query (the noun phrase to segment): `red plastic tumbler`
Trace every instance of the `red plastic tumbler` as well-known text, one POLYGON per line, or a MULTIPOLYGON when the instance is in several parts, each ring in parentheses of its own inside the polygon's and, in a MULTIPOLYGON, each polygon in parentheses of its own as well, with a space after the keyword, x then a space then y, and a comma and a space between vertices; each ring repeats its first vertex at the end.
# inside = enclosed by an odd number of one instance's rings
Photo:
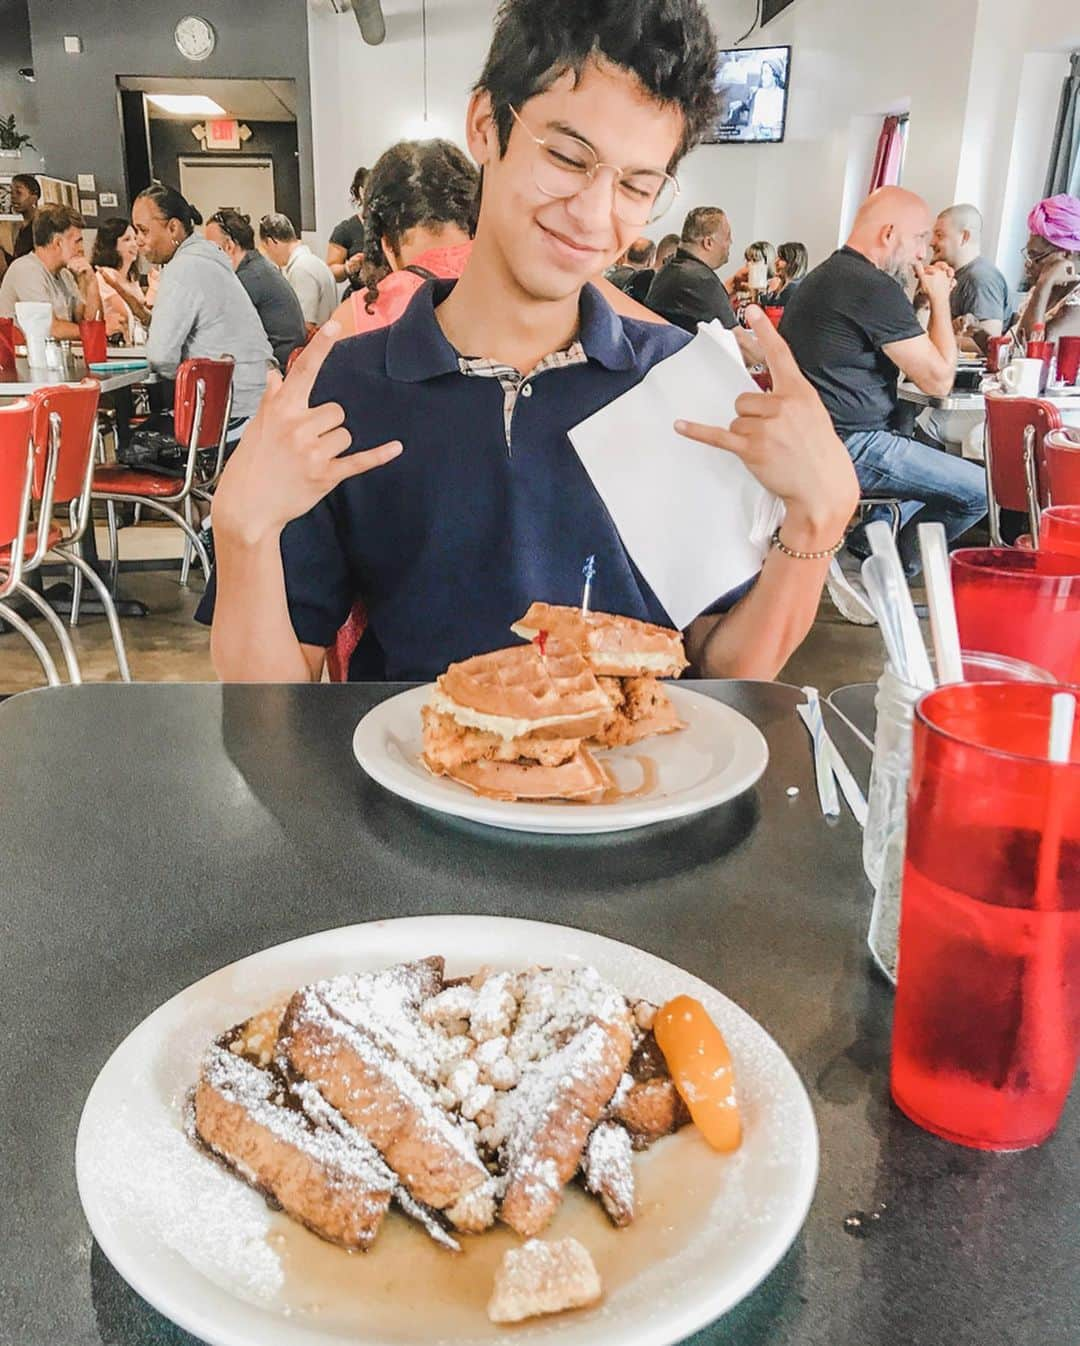
POLYGON ((1080 375, 1080 336, 1065 336, 1058 339, 1057 368, 1058 377, 1065 385, 1072 386, 1076 384, 1080 375))
POLYGON ((981 1149, 1020 1149, 1042 1143, 1058 1124, 1073 1079, 1080 1047, 1080 717, 1075 726, 1069 763, 1048 761, 1051 698, 1061 687, 1018 683, 955 684, 927 694, 916 707, 902 900, 891 1078, 893 1100, 918 1125, 951 1141, 981 1149))
POLYGON ((107 359, 107 343, 106 322, 101 319, 83 321, 79 323, 80 336, 82 341, 84 360, 87 365, 98 364, 104 364, 107 359))
POLYGON ((1065 555, 1080 557, 1080 505, 1059 505, 1046 508, 1041 514, 1040 547, 1049 552, 1065 555))
POLYGON ((1080 682, 1080 557, 1015 548, 977 548, 957 550, 952 556, 952 575, 961 647, 1013 656, 1049 670, 1061 682, 1080 682))

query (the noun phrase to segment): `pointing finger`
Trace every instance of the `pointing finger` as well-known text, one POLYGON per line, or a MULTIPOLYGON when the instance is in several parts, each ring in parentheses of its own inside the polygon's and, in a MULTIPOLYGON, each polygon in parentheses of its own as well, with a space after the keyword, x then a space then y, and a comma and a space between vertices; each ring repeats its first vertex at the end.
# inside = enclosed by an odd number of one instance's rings
POLYGON ((674 424, 675 431, 688 439, 730 451, 741 457, 749 451, 749 441, 742 436, 720 427, 706 425, 699 423, 677 420, 674 424))
POLYGON ((351 477, 360 475, 389 462, 401 454, 404 446, 398 441, 392 441, 366 451, 362 451, 340 459, 336 467, 336 476, 339 483, 351 477))

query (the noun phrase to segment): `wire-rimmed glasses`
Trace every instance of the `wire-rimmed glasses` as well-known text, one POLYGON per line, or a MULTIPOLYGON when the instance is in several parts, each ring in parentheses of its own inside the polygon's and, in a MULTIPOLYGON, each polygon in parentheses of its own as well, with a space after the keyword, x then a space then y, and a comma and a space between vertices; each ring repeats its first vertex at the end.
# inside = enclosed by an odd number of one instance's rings
POLYGON ((647 168, 623 169, 600 161, 590 145, 569 133, 553 131, 542 137, 534 134, 514 107, 510 104, 510 111, 525 133, 533 140, 539 151, 534 164, 534 181, 541 192, 555 199, 567 199, 582 191, 593 182, 600 168, 609 168, 613 175, 613 211, 623 222, 640 226, 653 223, 662 217, 674 202, 679 192, 679 184, 673 176, 659 169, 647 168))

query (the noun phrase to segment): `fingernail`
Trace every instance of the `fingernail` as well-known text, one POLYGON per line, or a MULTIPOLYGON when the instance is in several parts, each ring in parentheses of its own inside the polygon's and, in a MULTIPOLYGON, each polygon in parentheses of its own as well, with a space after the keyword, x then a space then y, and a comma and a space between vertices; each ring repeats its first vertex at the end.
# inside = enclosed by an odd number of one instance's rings
POLYGON ((688 427, 688 423, 684 420, 679 419, 674 422, 674 428, 677 433, 685 433, 688 427))
POLYGON ((763 316, 763 310, 758 305, 750 304, 746 310, 746 316, 751 319, 763 316))
POLYGON ((340 323, 332 319, 326 322, 321 330, 329 336, 336 336, 341 330, 340 323))

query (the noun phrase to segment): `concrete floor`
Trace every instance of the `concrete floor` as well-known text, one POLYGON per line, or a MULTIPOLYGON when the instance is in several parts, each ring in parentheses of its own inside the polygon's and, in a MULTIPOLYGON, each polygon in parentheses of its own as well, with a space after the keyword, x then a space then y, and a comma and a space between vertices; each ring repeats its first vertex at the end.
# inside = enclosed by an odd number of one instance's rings
MULTIPOLYGON (((146 618, 124 620, 123 627, 132 674, 135 680, 157 682, 195 682, 215 679, 209 655, 209 632, 192 619, 203 584, 196 570, 189 589, 180 589, 176 571, 124 573, 120 587, 125 596, 145 601, 152 614, 146 618)), ((842 620, 825 597, 814 628, 780 677, 796 685, 814 684, 824 693, 844 684, 876 679, 881 670, 882 650, 876 627, 856 627, 842 620)), ((71 634, 86 682, 119 680, 105 619, 85 616, 71 634)), ((0 636, 0 696, 40 686, 44 681, 36 659, 20 636, 11 632, 0 636)), ((51 632, 45 638, 63 674, 62 661, 51 632)), ((40 631, 44 624, 38 619, 34 627, 40 631)))

